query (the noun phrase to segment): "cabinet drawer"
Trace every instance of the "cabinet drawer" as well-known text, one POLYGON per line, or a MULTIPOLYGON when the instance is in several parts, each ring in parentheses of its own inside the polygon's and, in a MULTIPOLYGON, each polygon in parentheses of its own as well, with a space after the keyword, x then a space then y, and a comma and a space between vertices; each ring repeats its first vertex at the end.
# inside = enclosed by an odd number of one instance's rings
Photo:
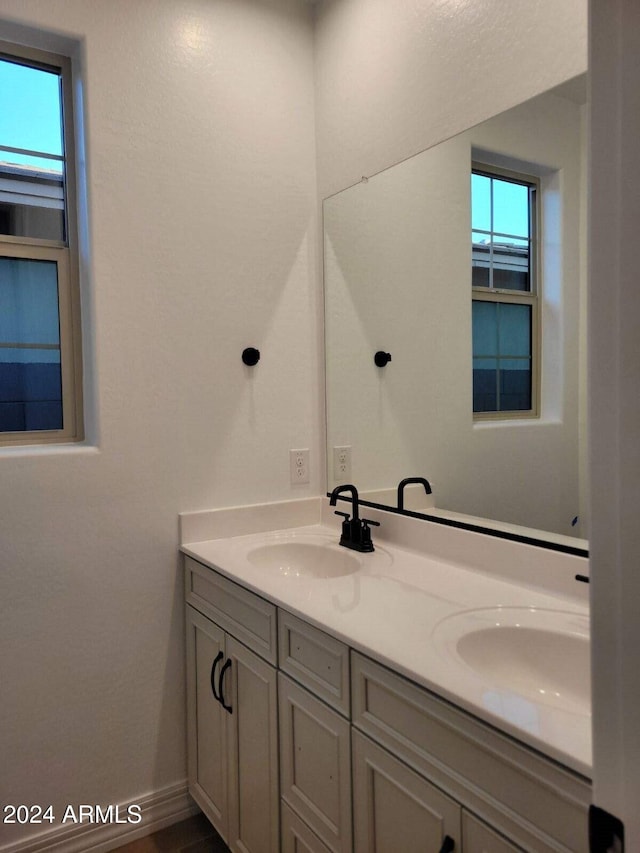
POLYGON ((279 609, 278 618, 279 646, 278 651, 279 667, 348 718, 350 712, 349 683, 349 651, 346 645, 304 622, 286 611, 279 609))
POLYGON ((439 787, 523 848, 541 853, 564 851, 568 853, 584 853, 588 850, 587 823, 591 791, 589 782, 442 700, 426 690, 357 653, 352 652, 352 712, 355 725, 433 781, 439 787))
POLYGON ((277 657, 276 607, 263 599, 189 557, 185 556, 185 589, 186 601, 270 663, 275 665, 277 657))
POLYGON ((281 765, 280 769, 281 797, 311 828, 333 853, 351 853, 351 778, 350 727, 348 721, 280 672, 278 678, 281 765))

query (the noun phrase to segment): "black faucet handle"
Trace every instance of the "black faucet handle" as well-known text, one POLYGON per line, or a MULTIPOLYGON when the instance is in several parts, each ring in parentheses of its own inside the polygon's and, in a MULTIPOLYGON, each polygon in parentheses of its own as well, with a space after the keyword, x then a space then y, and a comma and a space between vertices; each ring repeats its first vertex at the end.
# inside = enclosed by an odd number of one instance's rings
POLYGON ((334 511, 334 514, 341 516, 347 520, 347 521, 351 519, 349 513, 340 511, 334 511))
POLYGON ((358 550, 365 552, 372 552, 374 548, 371 538, 371 534, 370 525, 375 526, 380 526, 380 522, 378 522, 363 518, 360 521, 360 525, 358 531, 359 545, 358 550))

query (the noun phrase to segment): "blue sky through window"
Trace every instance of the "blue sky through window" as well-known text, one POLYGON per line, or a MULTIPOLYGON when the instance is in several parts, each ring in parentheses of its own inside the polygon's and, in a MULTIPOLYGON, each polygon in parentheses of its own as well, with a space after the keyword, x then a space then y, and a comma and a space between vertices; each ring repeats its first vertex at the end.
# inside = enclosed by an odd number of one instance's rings
MULTIPOLYGON (((0 146, 23 149, 59 156, 63 153, 61 95, 59 74, 0 59, 0 146)), ((26 164, 49 170, 62 171, 62 161, 42 158, 27 154, 21 154, 5 151, 0 148, 0 161, 16 164, 26 164)))
MULTIPOLYGON (((476 231, 497 232, 520 238, 520 241, 497 236, 495 240, 506 243, 526 244, 529 234, 529 203, 528 188, 522 184, 474 173, 472 177, 472 229, 476 231)), ((482 235, 476 234, 473 239, 480 242, 482 235)), ((488 242, 490 238, 488 234, 483 237, 488 242)))

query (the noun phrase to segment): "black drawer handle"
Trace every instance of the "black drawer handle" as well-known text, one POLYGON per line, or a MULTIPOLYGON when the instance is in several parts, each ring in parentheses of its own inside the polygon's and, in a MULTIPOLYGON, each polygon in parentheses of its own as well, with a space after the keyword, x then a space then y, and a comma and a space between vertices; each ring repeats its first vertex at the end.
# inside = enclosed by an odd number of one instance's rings
POLYGON ((219 691, 220 695, 219 700, 225 710, 231 714, 232 712, 232 706, 225 703, 223 693, 223 682, 224 676, 227 670, 231 667, 232 661, 231 659, 228 659, 223 666, 220 674, 219 683, 219 691))
POLYGON ((452 853, 455 849, 455 842, 451 837, 447 835, 444 839, 442 846, 439 853, 452 853))
POLYGON ((215 676, 217 665, 224 656, 223 652, 221 650, 214 660, 212 665, 211 672, 211 686, 214 697, 219 703, 222 699, 216 690, 215 676))

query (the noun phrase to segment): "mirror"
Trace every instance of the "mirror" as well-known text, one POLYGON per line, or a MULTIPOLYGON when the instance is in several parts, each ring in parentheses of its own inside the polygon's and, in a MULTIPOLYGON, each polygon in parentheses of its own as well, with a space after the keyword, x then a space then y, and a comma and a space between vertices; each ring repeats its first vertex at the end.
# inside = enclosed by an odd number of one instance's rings
MULTIPOLYGON (((583 76, 514 108, 324 200, 324 248, 328 488, 352 481, 363 499, 395 508, 399 480, 420 474, 431 482, 432 496, 419 486, 408 486, 404 507, 434 518, 453 520, 581 548, 588 533, 586 466, 586 335, 585 118, 586 82, 583 76), (536 183, 538 217, 536 258, 538 287, 535 300, 538 324, 529 364, 539 377, 538 412, 532 417, 520 412, 483 419, 474 414, 474 369, 472 265, 483 266, 483 236, 471 232, 471 165, 509 175, 525 175, 536 183)), ((495 257, 513 251, 493 235, 495 257)), ((497 383, 509 383, 509 370, 497 383)))

